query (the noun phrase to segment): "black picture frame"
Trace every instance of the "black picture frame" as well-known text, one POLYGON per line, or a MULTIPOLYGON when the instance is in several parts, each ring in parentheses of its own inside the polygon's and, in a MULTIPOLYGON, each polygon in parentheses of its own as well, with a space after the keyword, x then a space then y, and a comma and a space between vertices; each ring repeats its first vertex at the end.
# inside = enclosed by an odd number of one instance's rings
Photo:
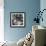
POLYGON ((26 16, 25 12, 10 12, 10 27, 15 28, 20 27, 18 28, 23 27, 25 27, 26 23, 25 19, 26 20, 25 14, 26 16))

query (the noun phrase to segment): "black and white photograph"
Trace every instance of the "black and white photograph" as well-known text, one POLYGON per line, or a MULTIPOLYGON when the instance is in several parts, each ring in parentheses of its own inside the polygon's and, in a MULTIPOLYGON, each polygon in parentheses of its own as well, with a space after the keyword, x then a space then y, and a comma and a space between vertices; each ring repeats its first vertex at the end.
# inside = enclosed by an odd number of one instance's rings
POLYGON ((24 27, 25 23, 24 19, 25 21, 25 17, 24 12, 11 12, 10 15, 10 26, 13 27, 24 27))

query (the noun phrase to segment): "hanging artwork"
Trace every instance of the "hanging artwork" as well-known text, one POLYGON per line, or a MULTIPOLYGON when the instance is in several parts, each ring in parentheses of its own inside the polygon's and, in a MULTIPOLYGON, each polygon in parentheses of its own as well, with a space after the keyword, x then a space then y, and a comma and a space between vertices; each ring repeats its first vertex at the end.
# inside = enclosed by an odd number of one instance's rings
POLYGON ((24 27, 25 25, 25 13, 23 12, 10 12, 10 27, 24 27))

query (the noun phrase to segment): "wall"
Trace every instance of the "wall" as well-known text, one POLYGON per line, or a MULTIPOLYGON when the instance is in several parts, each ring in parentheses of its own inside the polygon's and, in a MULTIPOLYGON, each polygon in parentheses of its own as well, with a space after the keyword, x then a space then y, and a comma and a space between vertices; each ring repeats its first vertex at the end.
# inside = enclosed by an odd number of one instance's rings
POLYGON ((40 0, 4 0, 4 36, 5 40, 10 41, 17 41, 21 38, 25 36, 28 32, 32 30, 32 24, 34 24, 33 20, 35 16, 36 17, 38 15, 34 14, 40 10, 40 0), (10 25, 10 12, 16 12, 19 11, 26 12, 26 16, 25 14, 26 18, 26 24, 25 28, 11 28, 10 25))
MULTIPOLYGON (((43 23, 41 20, 40 25, 41 25, 46 27, 46 19, 45 21, 46 17, 46 10, 43 12, 42 18, 43 16, 43 23)), ((46 4, 46 0, 41 0, 40 3, 40 7, 41 11, 44 9, 46 9, 46 4)))

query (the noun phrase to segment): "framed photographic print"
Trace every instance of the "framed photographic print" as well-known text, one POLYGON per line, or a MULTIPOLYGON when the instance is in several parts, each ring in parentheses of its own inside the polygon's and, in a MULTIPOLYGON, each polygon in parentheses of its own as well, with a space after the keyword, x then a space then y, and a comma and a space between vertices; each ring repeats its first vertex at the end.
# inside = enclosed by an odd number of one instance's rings
POLYGON ((25 25, 25 13, 23 12, 10 12, 10 27, 24 27, 25 25))

